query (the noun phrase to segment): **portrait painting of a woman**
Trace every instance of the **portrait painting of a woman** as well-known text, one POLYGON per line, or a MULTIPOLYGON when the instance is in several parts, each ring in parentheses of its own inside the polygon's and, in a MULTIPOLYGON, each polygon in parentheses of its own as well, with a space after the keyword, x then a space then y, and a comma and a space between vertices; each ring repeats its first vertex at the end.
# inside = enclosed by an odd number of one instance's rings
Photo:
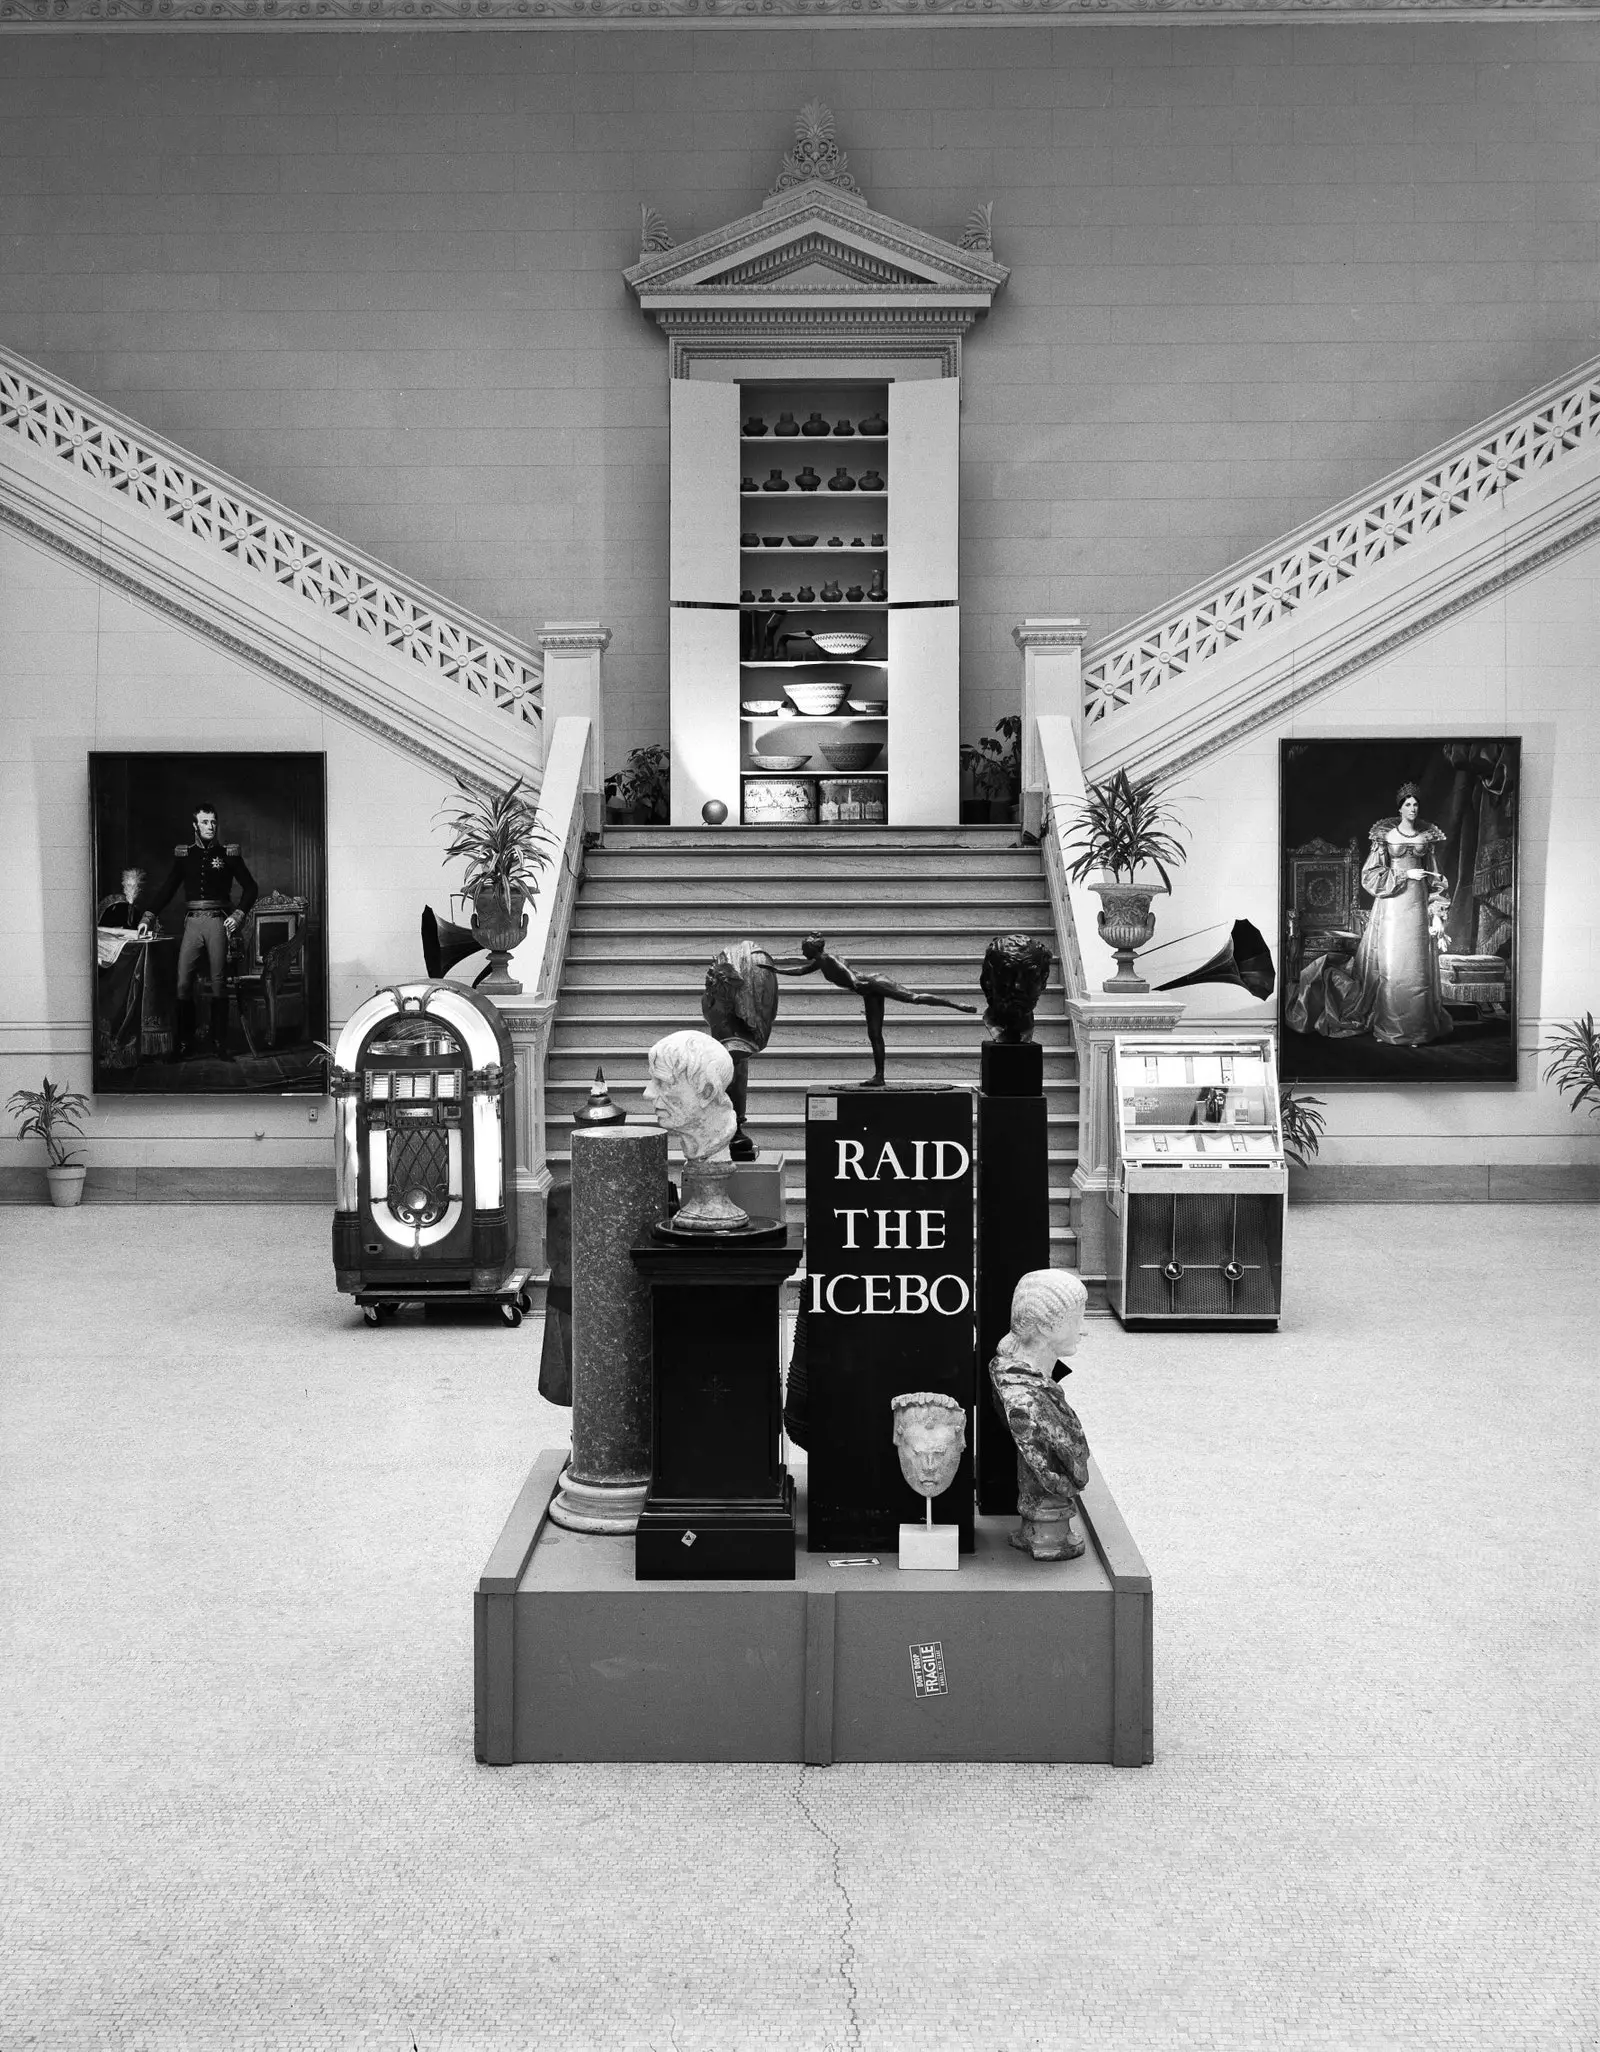
POLYGON ((1326 954, 1305 969, 1285 1009, 1290 1030, 1342 1038, 1365 1034, 1387 1045, 1416 1046, 1448 1037, 1454 1027, 1442 999, 1440 949, 1449 903, 1449 881, 1436 866, 1435 849, 1447 838, 1441 828, 1419 818, 1420 792, 1409 782, 1397 792, 1398 814, 1378 819, 1369 828, 1369 849, 1360 877, 1361 889, 1372 899, 1372 908, 1353 961, 1326 954))
POLYGON ((1281 925, 1280 1070, 1284 1082, 1514 1080, 1516 1072, 1517 919, 1516 908, 1517 817, 1520 806, 1520 743, 1515 737, 1284 740, 1280 748, 1281 925))

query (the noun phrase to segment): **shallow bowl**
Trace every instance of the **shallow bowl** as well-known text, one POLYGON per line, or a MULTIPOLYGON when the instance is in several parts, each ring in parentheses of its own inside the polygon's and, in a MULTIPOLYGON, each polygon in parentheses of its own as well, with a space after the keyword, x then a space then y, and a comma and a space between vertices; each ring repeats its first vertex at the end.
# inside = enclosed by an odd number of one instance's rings
POLYGON ((825 740, 820 745, 820 752, 831 767, 842 772, 857 773, 871 768, 882 753, 882 742, 866 742, 825 740))
POLYGON ((804 767, 810 760, 810 750, 794 753, 770 752, 758 749, 753 752, 750 766, 758 771, 779 773, 796 771, 804 767))
POLYGON ((788 697, 801 714, 811 716, 828 716, 837 712, 848 690, 847 682, 820 681, 794 682, 787 686, 788 697))
POLYGON ((827 630, 813 634, 811 638, 826 654, 838 658, 847 658, 857 654, 870 642, 870 633, 855 631, 842 631, 827 630))

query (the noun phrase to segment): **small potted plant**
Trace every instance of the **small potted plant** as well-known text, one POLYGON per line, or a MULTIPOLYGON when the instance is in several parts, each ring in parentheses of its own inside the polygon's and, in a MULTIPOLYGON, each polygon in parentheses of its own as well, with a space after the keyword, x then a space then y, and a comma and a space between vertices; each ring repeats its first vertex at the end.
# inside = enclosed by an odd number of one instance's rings
POLYGON ((1545 1081, 1554 1081, 1563 1097, 1570 1095, 1573 1114, 1586 1104, 1590 1117, 1600 1117, 1600 1036, 1591 1011, 1580 1019, 1561 1023, 1553 1040, 1540 1050, 1553 1058, 1543 1072, 1545 1081))
POLYGON ((51 1204, 60 1207, 76 1206, 81 1201, 87 1168, 67 1151, 63 1135, 82 1137, 80 1119, 91 1110, 89 1099, 80 1092, 57 1088, 46 1075, 40 1090, 18 1090, 8 1100, 7 1111, 20 1121, 18 1139, 41 1138, 47 1153, 46 1176, 51 1204))
POLYGON ((1279 1117, 1285 1155, 1299 1167, 1309 1168, 1318 1153, 1325 1130, 1324 1101, 1310 1096, 1297 1096, 1291 1087, 1283 1086, 1279 1089, 1279 1117))
POLYGON ((1021 728, 1020 715, 1010 714, 996 722, 995 737, 985 735, 976 743, 961 745, 960 762, 974 795, 961 803, 963 823, 1004 823, 1016 821, 1021 785, 1021 768, 1018 745, 1021 728))
POLYGON ((609 818, 620 824, 666 823, 670 816, 670 760, 666 748, 657 743, 632 750, 623 769, 607 776, 604 788, 609 818))
POLYGON ((527 932, 526 903, 536 894, 538 873, 549 865, 551 836, 538 821, 534 802, 524 791, 521 777, 500 793, 475 790, 456 779, 462 797, 442 812, 450 838, 445 860, 460 859, 467 865, 462 890, 454 895, 473 904, 472 930, 491 954, 490 972, 478 986, 488 995, 521 993, 522 985, 509 975, 508 956, 527 932))
POLYGON ((1134 957, 1152 938, 1156 922, 1149 903, 1158 886, 1136 881, 1140 871, 1155 870, 1162 888, 1171 891, 1169 868, 1182 865, 1187 852, 1178 836, 1184 832, 1166 805, 1164 788, 1153 778, 1134 783, 1122 768, 1104 783, 1091 784, 1070 815, 1067 852, 1075 856, 1066 869, 1070 881, 1088 884, 1103 900, 1097 923, 1100 935, 1117 955, 1117 973, 1102 986, 1107 992, 1144 994, 1150 985, 1136 973, 1134 957))

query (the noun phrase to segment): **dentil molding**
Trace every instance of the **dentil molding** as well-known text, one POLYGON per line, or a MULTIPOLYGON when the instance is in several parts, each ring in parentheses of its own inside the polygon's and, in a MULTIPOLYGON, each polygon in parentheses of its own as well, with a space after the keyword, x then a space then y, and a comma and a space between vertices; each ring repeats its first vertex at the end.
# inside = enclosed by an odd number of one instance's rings
POLYGON ((1371 21, 1594 20, 1600 13, 1600 0, 0 0, 0 34, 122 29, 202 32, 586 29, 591 30, 719 26, 755 30, 800 19, 846 26, 879 26, 893 21, 925 26, 1119 24, 1283 23, 1371 21))

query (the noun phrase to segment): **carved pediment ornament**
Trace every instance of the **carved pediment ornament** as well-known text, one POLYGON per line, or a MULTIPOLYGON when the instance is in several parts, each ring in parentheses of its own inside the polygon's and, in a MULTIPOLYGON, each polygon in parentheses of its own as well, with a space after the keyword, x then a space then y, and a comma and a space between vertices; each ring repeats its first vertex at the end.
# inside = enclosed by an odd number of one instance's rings
POLYGON ((770 201, 795 187, 814 182, 830 184, 858 197, 865 197, 848 168, 848 160, 838 147, 835 138, 835 120, 831 110, 815 99, 802 108, 795 122, 795 147, 785 153, 777 180, 768 197, 770 201))

